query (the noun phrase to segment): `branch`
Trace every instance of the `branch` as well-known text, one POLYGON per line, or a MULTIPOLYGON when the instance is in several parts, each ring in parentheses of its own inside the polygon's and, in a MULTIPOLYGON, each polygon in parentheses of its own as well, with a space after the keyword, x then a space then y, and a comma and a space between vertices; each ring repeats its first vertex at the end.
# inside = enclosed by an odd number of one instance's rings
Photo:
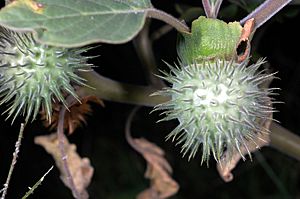
POLYGON ((300 161, 300 137, 286 129, 280 125, 274 122, 272 122, 270 127, 271 135, 271 141, 270 146, 300 161))
MULTIPOLYGON (((68 184, 71 190, 74 197, 74 198, 79 199, 82 197, 76 188, 76 187, 68 165, 67 158, 68 158, 66 154, 64 143, 67 138, 65 137, 64 132, 64 119, 65 115, 66 107, 63 106, 60 111, 59 116, 59 120, 57 128, 57 133, 59 144, 59 148, 61 156, 61 158, 65 174, 66 174, 66 178, 68 182, 68 184)), ((67 98, 67 102, 69 102, 69 100, 71 98, 67 98)), ((71 103, 68 103, 68 104, 69 105, 71 103)))
POLYGON ((180 21, 171 15, 165 12, 154 8, 149 8, 151 9, 147 9, 146 12, 147 17, 152 18, 154 18, 163 21, 168 24, 174 27, 177 31, 187 33, 191 32, 190 31, 190 29, 184 22, 180 21))
POLYGON ((217 18, 217 16, 219 12, 219 10, 223 0, 202 0, 203 7, 205 11, 207 17, 210 18, 217 18))
POLYGON ((149 96, 158 90, 154 87, 148 86, 140 86, 129 84, 118 82, 102 76, 95 72, 83 72, 79 74, 83 78, 87 80, 87 84, 94 88, 93 89, 86 87, 81 87, 80 90, 83 96, 86 95, 94 95, 100 98, 100 99, 124 103, 147 106, 154 106, 160 103, 167 101, 168 99, 167 97, 155 96, 149 96))
POLYGON ((136 51, 140 60, 145 68, 145 72, 146 71, 149 84, 152 85, 157 88, 162 88, 166 86, 162 80, 162 79, 154 75, 160 74, 157 68, 157 64, 155 60, 154 54, 153 52, 152 43, 149 38, 149 29, 150 21, 147 21, 143 28, 138 35, 133 41, 136 51))
POLYGON ((14 170, 14 168, 17 162, 18 154, 20 150, 21 142, 22 139, 25 126, 25 125, 26 124, 22 123, 20 128, 17 142, 15 144, 15 150, 13 154, 13 157, 8 174, 6 181, 4 185, 4 187, 0 192, 2 192, 2 194, 1 199, 5 199, 5 197, 7 193, 8 188, 12 174, 14 170))
POLYGON ((256 29, 260 27, 262 25, 278 12, 289 3, 293 0, 267 0, 263 3, 247 16, 239 22, 243 25, 248 19, 254 18, 255 20, 255 25, 254 29, 256 29))
POLYGON ((33 186, 29 188, 29 191, 25 193, 25 194, 22 198, 22 199, 26 199, 27 198, 32 194, 33 194, 33 193, 41 184, 44 180, 44 179, 49 173, 53 168, 55 166, 51 166, 49 170, 36 182, 33 186))

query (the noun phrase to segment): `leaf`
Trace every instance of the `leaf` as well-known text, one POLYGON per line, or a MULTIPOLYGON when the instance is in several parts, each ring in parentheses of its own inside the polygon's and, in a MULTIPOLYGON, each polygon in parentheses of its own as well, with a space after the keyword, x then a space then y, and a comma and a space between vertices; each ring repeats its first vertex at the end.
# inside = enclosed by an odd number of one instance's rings
POLYGON ((143 138, 137 139, 139 138, 132 138, 130 131, 132 121, 133 117, 139 109, 140 107, 136 106, 132 111, 127 119, 125 129, 125 136, 128 143, 138 152, 144 157, 147 162, 147 169, 145 173, 145 177, 151 180, 151 186, 147 189, 140 193, 137 197, 137 199, 162 199, 167 198, 177 193, 179 186, 176 181, 172 179, 170 175, 172 174, 172 168, 164 157, 164 151, 155 144, 150 142, 143 138))
POLYGON ((67 47, 81 46, 96 42, 115 43, 122 43, 131 40, 137 34, 144 24, 146 15, 146 9, 151 7, 150 0, 60 0, 16 0, 0 10, 0 25, 17 30, 25 30, 35 32, 34 37, 40 42, 52 45, 67 47))
MULTIPOLYGON (((90 115, 92 111, 92 109, 89 103, 92 102, 100 105, 104 108, 104 102, 95 96, 85 96, 78 102, 69 107, 69 111, 66 111, 64 119, 64 128, 66 131, 67 129, 69 134, 72 134, 76 129, 77 128, 83 124, 86 124, 86 118, 85 120, 86 115, 90 115)), ((51 124, 47 119, 47 114, 46 112, 43 108, 40 113, 41 114, 41 118, 45 127, 49 127, 51 131, 52 130, 56 129, 59 119, 59 113, 63 105, 57 101, 56 101, 52 104, 53 110, 51 117, 51 124)))
MULTIPOLYGON (((64 145, 66 153, 69 169, 73 178, 75 186, 80 193, 85 196, 88 196, 86 189, 90 183, 93 175, 94 169, 90 164, 90 160, 87 158, 82 158, 78 155, 76 151, 76 147, 74 144, 70 144, 66 138, 64 141, 64 145)), ((54 159, 56 163, 56 165, 59 170, 61 174, 61 179, 66 186, 70 188, 68 182, 67 175, 64 170, 61 155, 59 148, 59 143, 56 132, 55 134, 34 137, 34 141, 35 143, 42 146, 54 159)))
POLYGON ((178 191, 179 187, 176 181, 175 181, 169 176, 172 172, 172 168, 164 157, 164 153, 162 149, 161 149, 156 145, 146 140, 146 139, 141 138, 139 139, 133 139, 133 144, 140 150, 138 150, 147 162, 147 169, 145 173, 146 178, 150 179, 151 183, 151 187, 145 190, 138 195, 136 199, 162 199, 167 198, 173 195, 178 191))

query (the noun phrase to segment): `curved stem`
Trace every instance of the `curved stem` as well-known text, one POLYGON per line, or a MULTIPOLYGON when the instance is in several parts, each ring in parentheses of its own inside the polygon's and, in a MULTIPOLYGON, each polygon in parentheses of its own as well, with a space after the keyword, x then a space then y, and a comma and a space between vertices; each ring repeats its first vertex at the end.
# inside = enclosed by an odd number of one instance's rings
POLYGON ((60 111, 59 114, 59 119, 57 129, 57 135, 59 142, 59 148, 63 165, 64 171, 66 175, 66 179, 74 197, 74 198, 79 199, 81 198, 79 193, 74 183, 74 181, 70 171, 67 159, 68 158, 66 154, 65 147, 65 140, 67 139, 64 134, 64 119, 66 108, 63 106, 60 111))
POLYGON ((247 21, 252 18, 256 19, 255 20, 255 25, 254 29, 257 29, 278 12, 285 6, 293 0, 267 0, 263 3, 247 16, 239 22, 243 25, 246 21, 247 21))
POLYGON ((154 8, 150 8, 146 10, 146 13, 147 17, 152 18, 154 18, 163 21, 168 24, 174 27, 177 31, 182 32, 188 33, 190 32, 190 28, 183 22, 177 19, 171 15, 160 10, 154 8))
POLYGON ((154 54, 151 41, 149 38, 149 32, 150 20, 145 23, 145 24, 143 28, 138 35, 133 41, 136 52, 145 69, 145 70, 149 84, 152 85, 157 88, 161 88, 166 86, 162 80, 162 79, 154 75, 160 74, 157 68, 157 64, 155 60, 154 54))

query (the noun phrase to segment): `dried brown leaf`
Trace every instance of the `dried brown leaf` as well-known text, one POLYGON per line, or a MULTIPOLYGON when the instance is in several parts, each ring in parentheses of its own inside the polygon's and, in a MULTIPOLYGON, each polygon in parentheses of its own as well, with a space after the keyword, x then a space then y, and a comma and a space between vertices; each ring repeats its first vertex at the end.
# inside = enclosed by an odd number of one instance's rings
POLYGON ((150 179, 151 183, 151 188, 147 189, 140 193, 137 197, 139 199, 161 199, 168 198, 178 192, 179 186, 176 181, 173 180, 170 175, 172 174, 172 168, 164 157, 164 151, 154 144, 145 139, 141 138, 139 139, 132 139, 132 143, 136 146, 133 148, 138 148, 138 152, 140 152, 147 162, 147 169, 145 173, 146 178, 150 179))
POLYGON ((246 42, 246 46, 243 53, 238 55, 238 62, 242 62, 249 56, 250 52, 250 38, 253 33, 255 22, 254 18, 250 18, 252 19, 247 20, 243 27, 242 32, 238 45, 238 48, 244 42, 246 42))
MULTIPOLYGON (((81 99, 81 103, 79 102, 76 103, 69 107, 69 111, 66 111, 64 120, 64 129, 68 131, 69 135, 73 133, 77 127, 81 126, 83 123, 86 124, 86 120, 85 119, 86 115, 90 115, 92 111, 91 107, 89 103, 91 102, 104 106, 104 102, 95 96, 87 96, 81 99)), ((52 104, 53 108, 52 116, 51 119, 51 123, 46 119, 47 117, 46 113, 43 109, 41 112, 43 122, 44 126, 49 127, 51 131, 52 130, 56 129, 58 123, 59 117, 59 112, 63 104, 56 102, 52 104)))
MULTIPOLYGON (((94 170, 90 163, 90 160, 87 158, 82 158, 77 154, 76 149, 76 145, 70 144, 65 137, 64 144, 65 150, 68 164, 71 175, 73 178, 75 187, 81 194, 86 197, 83 198, 88 198, 88 194, 86 190, 87 186, 90 184, 93 174, 94 170)), ((61 174, 61 178, 64 184, 69 188, 67 176, 64 169, 61 154, 59 148, 59 141, 56 132, 55 134, 40 136, 35 137, 34 142, 39 145, 40 145, 54 158, 56 165, 59 170, 61 174)))

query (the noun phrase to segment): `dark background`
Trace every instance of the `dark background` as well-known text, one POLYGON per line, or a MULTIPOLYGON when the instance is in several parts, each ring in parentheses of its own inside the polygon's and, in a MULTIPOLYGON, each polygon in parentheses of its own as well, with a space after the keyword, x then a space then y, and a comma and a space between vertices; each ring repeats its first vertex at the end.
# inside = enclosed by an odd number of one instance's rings
MULTIPOLYGON (((166 151, 166 156, 174 170, 174 177, 180 186, 179 194, 171 198, 178 199, 211 198, 271 198, 300 198, 300 163, 293 159, 271 148, 264 148, 254 155, 253 161, 240 162, 234 172, 235 179, 229 183, 223 183, 216 170, 214 161, 210 161, 210 167, 200 166, 200 159, 196 158, 188 162, 186 158, 181 158, 180 147, 175 147, 173 143, 164 141, 165 137, 176 125, 176 121, 155 124, 159 117, 157 113, 149 114, 152 108, 142 108, 137 114, 133 122, 132 133, 134 137, 143 137, 155 143, 166 151)), ((132 105, 116 103, 105 101, 105 108, 93 104, 93 114, 87 118, 88 124, 82 128, 77 129, 75 133, 69 137, 70 141, 76 143, 79 155, 90 158, 95 171, 89 190, 90 198, 104 199, 130 199, 149 186, 148 180, 144 179, 145 163, 144 159, 129 146, 124 137, 124 126, 132 105)), ((253 58, 266 57, 272 69, 278 72, 276 81, 275 79, 271 86, 281 88, 276 100, 285 102, 275 106, 280 111, 273 116, 285 127, 295 133, 300 134, 300 118, 297 114, 300 110, 300 37, 300 19, 299 6, 288 6, 259 29, 253 38, 252 49, 253 58)), ((49 133, 39 120, 26 127, 18 160, 7 195, 8 199, 21 198, 25 193, 54 163, 53 159, 41 147, 34 144, 33 140, 35 136, 49 133)), ((137 84, 146 84, 143 70, 132 43, 131 42, 121 45, 110 45, 104 44, 88 53, 94 55, 100 54, 100 57, 90 62, 100 67, 95 70, 103 75, 117 80, 137 84)), ((9 121, 5 121, 5 115, 0 117, 0 184, 4 184, 8 171, 18 134, 20 120, 11 125, 9 121)), ((59 179, 59 172, 55 167, 41 185, 30 198, 48 199, 53 198, 72 198, 70 192, 59 179)), ((170 63, 176 61, 176 32, 173 30, 154 43, 154 51, 159 68, 165 68, 162 59, 170 63)), ((242 8, 225 1, 220 14, 220 18, 226 21, 238 20, 247 15, 246 11, 242 8)), ((202 1, 178 1, 166 0, 162 1, 154 0, 153 5, 158 8, 179 17, 175 9, 174 4, 184 4, 190 6, 200 6, 202 1)), ((164 25, 161 21, 152 21, 151 32, 164 25)), ((2 106, 1 111, 5 110, 2 106)))

